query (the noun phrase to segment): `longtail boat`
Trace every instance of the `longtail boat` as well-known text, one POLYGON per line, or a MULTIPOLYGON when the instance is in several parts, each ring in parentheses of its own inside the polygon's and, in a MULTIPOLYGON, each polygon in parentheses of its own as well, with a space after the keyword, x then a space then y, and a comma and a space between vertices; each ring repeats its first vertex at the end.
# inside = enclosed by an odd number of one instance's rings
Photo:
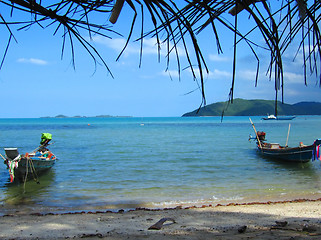
POLYGON ((4 159, 4 163, 6 164, 9 171, 10 177, 10 182, 17 181, 21 181, 19 182, 25 181, 31 177, 32 177, 37 181, 38 175, 42 174, 53 167, 56 161, 56 157, 48 148, 49 143, 53 136, 49 133, 43 133, 41 139, 40 146, 36 149, 31 152, 26 153, 21 155, 18 150, 18 148, 4 148, 5 152, 5 158, 1 155, 4 159))
MULTIPOLYGON (((286 145, 282 146, 278 143, 269 143, 265 141, 266 133, 262 131, 256 131, 255 127, 253 123, 250 119, 252 125, 254 129, 256 135, 255 137, 257 145, 258 153, 265 157, 276 160, 279 160, 287 162, 291 162, 304 163, 308 162, 312 159, 321 159, 320 144, 321 146, 321 139, 317 139, 310 145, 305 145, 300 141, 299 146, 295 147, 290 147, 286 145)), ((290 124, 289 127, 290 130, 290 124)), ((288 137, 287 140, 288 143, 288 137)), ((288 134, 289 136, 289 131, 288 134)))

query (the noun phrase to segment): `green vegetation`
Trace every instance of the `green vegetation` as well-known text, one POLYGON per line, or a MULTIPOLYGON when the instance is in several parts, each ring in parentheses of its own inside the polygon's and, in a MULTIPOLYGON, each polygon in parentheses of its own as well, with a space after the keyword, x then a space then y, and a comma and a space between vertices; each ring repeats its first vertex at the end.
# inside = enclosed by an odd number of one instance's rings
MULTIPOLYGON (((269 114, 274 114, 275 100, 253 100, 235 99, 232 104, 228 104, 228 102, 219 102, 211 104, 183 115, 183 117, 194 116, 220 116, 224 113, 224 116, 263 116, 269 114)), ((321 115, 321 103, 317 102, 302 102, 294 104, 283 104, 279 101, 277 106, 278 110, 278 115, 321 115)))

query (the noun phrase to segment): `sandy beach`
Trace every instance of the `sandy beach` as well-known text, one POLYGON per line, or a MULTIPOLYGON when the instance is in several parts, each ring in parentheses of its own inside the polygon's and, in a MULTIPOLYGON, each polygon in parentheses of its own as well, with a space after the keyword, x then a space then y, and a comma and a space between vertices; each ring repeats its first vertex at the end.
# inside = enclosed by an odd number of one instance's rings
POLYGON ((321 239, 321 198, 314 200, 300 200, 277 202, 233 204, 184 208, 180 207, 160 210, 138 209, 131 211, 107 212, 109 211, 63 213, 39 213, 35 212, 26 214, 18 213, 2 216, 0 223, 0 239, 108 239, 321 239))

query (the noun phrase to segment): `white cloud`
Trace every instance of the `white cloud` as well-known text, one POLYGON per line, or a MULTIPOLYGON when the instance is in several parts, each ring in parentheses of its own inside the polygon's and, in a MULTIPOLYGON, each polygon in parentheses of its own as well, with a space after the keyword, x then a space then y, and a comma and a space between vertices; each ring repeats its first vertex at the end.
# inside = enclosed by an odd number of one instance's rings
MULTIPOLYGON (((126 43, 126 40, 122 38, 119 38, 111 39, 100 36, 94 36, 93 38, 92 36, 92 41, 96 43, 98 43, 107 46, 107 47, 117 51, 118 52, 120 52, 124 47, 126 43)), ((127 50, 131 49, 129 45, 127 50)))
POLYGON ((165 76, 169 76, 173 78, 179 78, 179 72, 176 70, 169 70, 161 72, 161 75, 165 76))
MULTIPOLYGON (((158 47, 156 38, 153 38, 149 39, 144 39, 143 42, 143 53, 146 54, 158 54, 158 47)), ((160 52, 162 52, 162 46, 167 47, 163 45, 165 44, 161 44, 160 47, 160 52)))
MULTIPOLYGON (((252 80, 250 81, 254 80, 255 82, 256 76, 256 71, 248 70, 240 70, 238 73, 238 77, 239 77, 246 80, 252 80)), ((261 72, 260 74, 262 74, 261 72)))
MULTIPOLYGON (((202 71, 204 78, 211 79, 216 79, 220 80, 227 79, 231 79, 232 75, 231 72, 219 70, 218 69, 210 70, 208 73, 205 68, 201 70, 202 71)), ((198 68, 196 66, 193 70, 196 77, 198 80, 200 77, 200 72, 198 68)), ((190 68, 186 68, 185 71, 182 71, 181 74, 185 72, 187 72, 192 78, 193 74, 192 71, 190 68)), ((178 71, 170 71, 171 76, 174 77, 178 77, 178 71)), ((162 74, 167 74, 168 76, 168 72, 163 71, 165 72, 162 74)))
POLYGON ((46 65, 49 63, 46 61, 41 59, 31 58, 27 59, 25 58, 21 58, 16 61, 23 63, 28 63, 38 65, 46 65))
POLYGON ((223 55, 214 54, 210 54, 209 57, 210 60, 216 62, 226 62, 230 61, 230 58, 226 57, 221 56, 223 55))
MULTIPOLYGON (((162 56, 166 56, 168 53, 168 47, 166 42, 160 42, 160 48, 158 51, 158 46, 157 39, 155 38, 151 38, 149 39, 143 39, 143 54, 149 54, 156 55, 160 53, 162 56)), ((114 50, 118 53, 120 53, 124 47, 126 43, 126 39, 122 38, 118 38, 110 39, 99 36, 96 36, 92 38, 94 42, 105 45, 106 46, 114 50)), ((130 41, 125 50, 124 54, 128 56, 130 54, 139 54, 141 50, 141 42, 139 41, 136 42, 130 41)), ((177 51, 179 56, 180 56, 184 55, 184 51, 182 47, 177 46, 177 51)), ((176 52, 175 49, 171 50, 171 55, 175 56, 176 52)), ((170 44, 170 49, 172 46, 172 44, 170 44)))
POLYGON ((209 76, 210 78, 215 79, 230 78, 232 77, 232 73, 227 71, 223 71, 216 69, 212 70, 214 71, 210 71, 209 76))
MULTIPOLYGON (((304 79, 303 75, 298 73, 287 71, 283 73, 285 85, 286 84, 304 84, 304 79)), ((239 72, 238 70, 237 76, 245 80, 255 81, 256 77, 256 71, 250 70, 240 70, 239 72)), ((261 81, 270 80, 269 77, 269 73, 267 76, 266 72, 261 71, 259 74, 259 81, 261 81)), ((272 75, 272 79, 271 80, 274 81, 274 72, 272 72, 271 77, 272 75)))
POLYGON ((295 83, 304 84, 304 78, 302 74, 300 74, 289 72, 285 72, 284 75, 284 79, 285 83, 295 83))

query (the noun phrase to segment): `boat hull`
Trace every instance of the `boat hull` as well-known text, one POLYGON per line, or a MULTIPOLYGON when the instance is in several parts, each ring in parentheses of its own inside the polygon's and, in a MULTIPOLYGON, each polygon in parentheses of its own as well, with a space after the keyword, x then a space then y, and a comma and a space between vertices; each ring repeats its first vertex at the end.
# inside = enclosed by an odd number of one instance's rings
POLYGON ((295 116, 291 116, 289 117, 277 117, 273 118, 265 117, 261 118, 264 120, 291 120, 295 118, 295 116))
POLYGON ((309 162, 312 158, 313 151, 314 147, 314 145, 310 145, 308 146, 299 147, 289 148, 291 147, 284 148, 274 149, 262 147, 258 146, 258 149, 259 153, 265 157, 273 159, 280 160, 288 162, 298 162, 302 163, 309 162))
POLYGON ((46 159, 34 158, 21 158, 19 162, 18 163, 18 167, 14 169, 15 180, 20 182, 24 180, 25 178, 29 179, 33 177, 34 178, 44 173, 53 167, 56 161, 55 159, 49 159, 51 160, 46 159))

